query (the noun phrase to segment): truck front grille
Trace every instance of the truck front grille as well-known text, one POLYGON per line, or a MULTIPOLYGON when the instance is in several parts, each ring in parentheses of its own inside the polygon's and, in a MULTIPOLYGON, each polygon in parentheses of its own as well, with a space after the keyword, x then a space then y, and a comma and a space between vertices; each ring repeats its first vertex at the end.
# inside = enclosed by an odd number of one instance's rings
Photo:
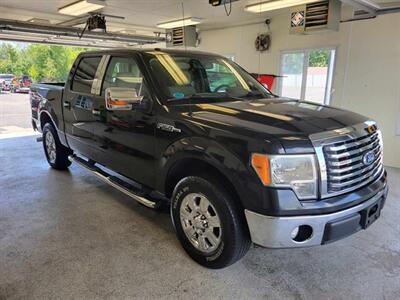
POLYGON ((328 193, 334 193, 356 189, 375 179, 381 174, 383 169, 382 160, 382 148, 380 134, 379 130, 373 133, 353 139, 324 146, 323 149, 325 159, 327 174, 328 193), (370 162, 365 162, 365 156, 369 154, 370 162))
POLYGON ((320 173, 319 192, 321 198, 331 197, 346 193, 364 186, 380 178, 384 171, 383 162, 383 149, 381 132, 378 129, 375 122, 371 121, 367 121, 356 125, 310 135, 310 139, 314 146, 319 167, 320 173))

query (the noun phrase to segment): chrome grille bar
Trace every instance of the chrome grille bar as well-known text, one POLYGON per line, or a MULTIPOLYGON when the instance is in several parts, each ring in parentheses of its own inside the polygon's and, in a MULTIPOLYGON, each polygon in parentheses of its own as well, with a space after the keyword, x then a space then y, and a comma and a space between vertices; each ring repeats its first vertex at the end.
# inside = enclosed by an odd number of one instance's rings
POLYGON ((346 157, 351 157, 355 155, 357 155, 357 157, 360 152, 364 152, 367 150, 376 150, 379 148, 380 148, 379 140, 374 141, 374 142, 367 145, 363 147, 359 148, 349 151, 338 154, 328 154, 330 153, 334 153, 329 146, 326 150, 327 153, 331 159, 338 159, 346 157))
POLYGON ((353 172, 345 174, 337 175, 336 174, 334 175, 329 174, 329 178, 330 178, 332 182, 335 181, 343 181, 349 178, 355 177, 356 176, 361 175, 370 170, 374 169, 378 165, 382 164, 382 160, 380 158, 376 160, 374 160, 376 161, 366 168, 358 168, 358 171, 353 172))
POLYGON ((382 166, 381 164, 377 166, 376 167, 365 174, 361 176, 359 176, 354 179, 347 181, 346 181, 339 183, 332 182, 332 181, 329 183, 331 188, 334 189, 340 188, 338 189, 340 189, 347 186, 352 186, 356 183, 358 183, 367 179, 371 176, 373 176, 379 173, 379 171, 381 171, 382 166))
POLYGON ((374 140, 379 138, 378 135, 378 131, 371 136, 372 137, 366 136, 358 141, 347 143, 343 144, 345 145, 335 146, 331 146, 330 149, 332 151, 337 151, 346 150, 353 147, 357 147, 364 144, 369 143, 369 142, 372 138, 374 140))

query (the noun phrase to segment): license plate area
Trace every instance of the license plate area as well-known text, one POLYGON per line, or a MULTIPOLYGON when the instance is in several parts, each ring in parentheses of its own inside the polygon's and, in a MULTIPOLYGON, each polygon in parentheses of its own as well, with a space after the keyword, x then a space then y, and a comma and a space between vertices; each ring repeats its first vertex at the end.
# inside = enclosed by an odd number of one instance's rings
POLYGON ((377 220, 380 216, 381 211, 383 204, 383 199, 380 200, 360 212, 361 217, 360 224, 363 229, 367 228, 377 220))

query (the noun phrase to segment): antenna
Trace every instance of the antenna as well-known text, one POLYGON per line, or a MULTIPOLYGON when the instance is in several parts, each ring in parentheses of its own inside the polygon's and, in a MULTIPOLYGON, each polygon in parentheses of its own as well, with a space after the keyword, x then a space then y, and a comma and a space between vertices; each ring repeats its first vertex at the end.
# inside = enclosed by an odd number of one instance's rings
MULTIPOLYGON (((184 4, 182 0, 181 4, 182 12, 182 17, 183 27, 182 25, 184 40, 184 48, 186 54, 187 52, 187 42, 185 36, 185 15, 184 4)), ((190 95, 189 100, 189 116, 192 116, 193 112, 192 111, 192 100, 190 95)))

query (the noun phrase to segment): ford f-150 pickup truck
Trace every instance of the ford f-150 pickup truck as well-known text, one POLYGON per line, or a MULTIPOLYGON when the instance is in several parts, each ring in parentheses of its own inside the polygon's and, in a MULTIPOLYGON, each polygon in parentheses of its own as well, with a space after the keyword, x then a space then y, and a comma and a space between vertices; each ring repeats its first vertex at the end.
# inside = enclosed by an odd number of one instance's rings
POLYGON ((149 50, 111 50, 82 53, 75 62, 65 84, 35 84, 31 88, 32 126, 44 134, 41 139, 48 163, 55 169, 67 169, 73 161, 88 169, 104 181, 150 208, 170 207, 171 218, 178 238, 186 251, 195 261, 209 268, 220 268, 230 265, 244 256, 252 243, 269 248, 305 247, 326 244, 350 235, 371 225, 379 216, 387 195, 387 182, 382 160, 383 151, 381 132, 375 122, 361 115, 337 108, 275 96, 241 67, 224 57, 208 53, 191 51, 163 50, 157 48, 149 50))

